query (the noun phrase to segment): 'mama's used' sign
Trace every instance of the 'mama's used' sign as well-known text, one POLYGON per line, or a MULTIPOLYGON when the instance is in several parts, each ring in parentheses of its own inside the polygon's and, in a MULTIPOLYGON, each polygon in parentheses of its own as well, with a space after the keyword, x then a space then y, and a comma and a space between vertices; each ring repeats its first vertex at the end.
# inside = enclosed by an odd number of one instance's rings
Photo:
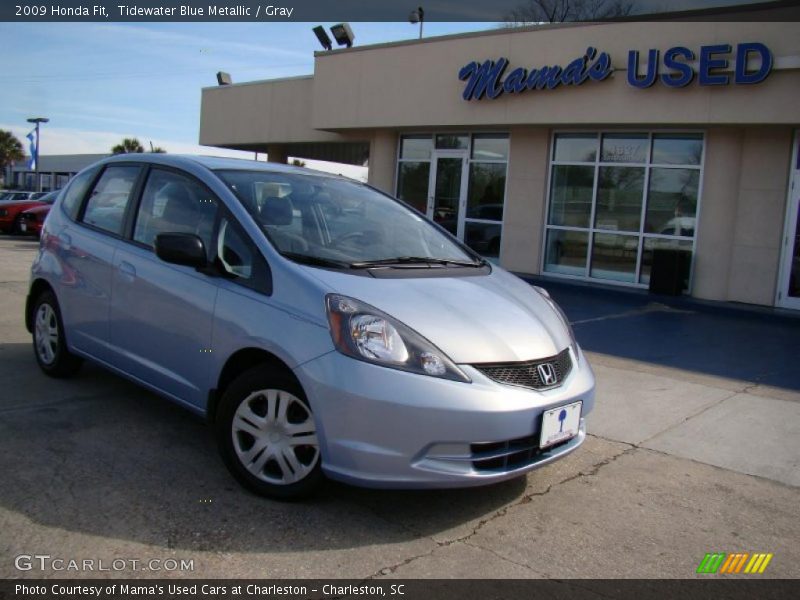
MULTIPOLYGON (((640 73, 640 59, 638 50, 628 51, 627 81, 632 87, 647 88, 658 82, 666 86, 677 88, 688 86, 697 78, 699 85, 755 84, 765 80, 772 69, 773 60, 772 53, 764 44, 757 42, 738 43, 733 61, 733 75, 729 74, 732 48, 731 44, 721 44, 702 46, 698 55, 688 48, 681 46, 673 47, 664 52, 661 58, 658 49, 650 49, 647 54, 647 64, 644 73, 640 73), (756 56, 760 58, 760 66, 752 70, 748 68, 748 59, 756 56)), ((573 60, 565 66, 545 66, 537 69, 515 68, 506 75, 509 63, 508 59, 487 60, 482 63, 473 61, 461 68, 458 75, 459 79, 466 82, 462 97, 466 100, 495 99, 504 94, 519 94, 531 90, 553 89, 560 86, 578 86, 588 81, 603 82, 612 72, 611 56, 606 52, 599 52, 590 46, 583 56, 573 60)))

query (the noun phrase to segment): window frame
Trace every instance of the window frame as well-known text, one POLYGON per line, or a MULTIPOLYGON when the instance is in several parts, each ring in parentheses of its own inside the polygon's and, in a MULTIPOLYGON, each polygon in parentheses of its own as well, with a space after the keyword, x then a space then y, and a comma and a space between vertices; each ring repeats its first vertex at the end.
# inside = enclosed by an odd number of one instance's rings
POLYGON ((103 166, 93 165, 75 174, 68 182, 64 190, 60 195, 61 198, 59 204, 63 215, 71 222, 78 223, 77 218, 82 212, 84 203, 91 190, 93 190, 100 175, 104 170, 103 166), (88 185, 81 196, 77 200, 75 215, 70 215, 67 209, 64 205, 64 200, 75 183, 75 179, 85 172, 92 173, 88 185))
MULTIPOLYGON (((421 212, 400 198, 399 193, 401 163, 407 162, 415 163, 426 162, 430 165, 429 172, 428 195, 426 199, 426 210, 421 213, 426 219, 431 220, 428 215, 431 186, 435 185, 434 176, 434 155, 438 152, 451 152, 465 153, 466 188, 465 207, 459 207, 459 218, 464 224, 465 238, 467 223, 495 225, 499 224, 501 228, 501 242, 496 261, 502 263, 502 239, 505 232, 507 209, 509 181, 509 167, 511 160, 511 147, 512 135, 510 130, 458 130, 451 132, 438 130, 432 131, 406 131, 398 133, 396 144, 396 155, 394 177, 394 198, 418 212, 421 212), (502 204, 503 210, 501 221, 471 218, 466 217, 469 199, 471 166, 473 162, 491 164, 505 164, 505 181, 502 204), (508 157, 503 159, 472 158, 475 135, 488 137, 495 136, 508 139, 508 157), (431 138, 432 144, 431 156, 427 159, 411 158, 402 158, 401 154, 403 138, 427 136, 431 138), (467 135, 470 140, 466 149, 436 149, 436 135, 467 135)), ((467 246, 466 239, 462 240, 453 235, 462 246, 467 246)), ((478 252, 470 249, 470 252, 482 257, 478 252)))
POLYGON ((142 184, 147 165, 136 161, 117 161, 104 164, 95 177, 83 197, 74 221, 77 224, 88 229, 118 240, 125 240, 133 206, 138 204, 138 198, 141 193, 142 184), (140 170, 129 193, 123 214, 121 232, 117 233, 98 227, 84 221, 85 212, 90 198, 100 180, 110 167, 135 167, 140 170))
POLYGON ((643 250, 646 239, 660 239, 692 242, 692 253, 687 291, 689 294, 693 288, 697 241, 699 231, 708 137, 706 129, 627 128, 623 129, 594 129, 555 129, 551 131, 548 153, 548 166, 543 227, 539 265, 539 272, 543 275, 552 277, 642 289, 647 289, 650 284, 641 282, 643 250), (645 225, 650 187, 650 177, 652 169, 689 169, 699 171, 694 233, 691 237, 645 232, 645 225), (618 231, 598 228, 595 223, 598 199, 599 171, 600 167, 622 167, 645 168, 639 227, 637 232, 618 231), (558 165, 577 166, 592 166, 594 171, 589 227, 582 227, 549 224, 553 181, 553 167, 558 165), (594 237, 598 234, 614 234, 638 238, 636 262, 633 281, 606 279, 591 276, 594 237), (548 234, 551 230, 574 231, 588 234, 587 253, 582 276, 546 270, 548 234), (688 135, 699 135, 702 142, 702 150, 699 163, 694 165, 651 163, 654 139, 657 134, 688 135), (645 134, 648 142, 645 162, 602 162, 602 139, 604 134, 645 134), (561 134, 579 134, 594 135, 597 147, 594 161, 571 161, 555 160, 556 137, 561 134))
POLYGON ((220 272, 219 278, 264 295, 269 296, 273 295, 273 284, 272 269, 269 262, 245 228, 224 203, 220 203, 220 207, 217 213, 213 236, 213 252, 211 261, 220 272), (230 226, 234 228, 252 254, 254 263, 253 268, 254 276, 248 280, 228 272, 221 266, 218 254, 219 236, 223 219, 227 220, 230 226))
MULTIPOLYGON (((206 190, 217 201, 217 212, 212 230, 212 244, 208 244, 212 247, 219 228, 221 208, 226 208, 224 203, 219 196, 215 193, 201 180, 195 176, 181 169, 166 165, 154 163, 145 165, 140 187, 137 191, 134 208, 131 212, 129 221, 126 221, 123 237, 123 241, 149 251, 155 254, 155 248, 139 241, 134 238, 135 227, 146 186, 149 180, 150 175, 153 170, 167 172, 185 177, 206 190)), ((210 253, 210 247, 206 249, 207 259, 211 261, 216 255, 210 253)))
POLYGON ((267 296, 271 296, 273 292, 272 269, 269 262, 247 231, 219 195, 212 190, 208 185, 195 175, 177 167, 156 163, 142 163, 143 169, 138 186, 135 190, 135 200, 124 229, 121 241, 135 246, 151 253, 156 259, 164 264, 155 254, 154 248, 133 238, 136 220, 143 197, 144 190, 151 171, 156 170, 173 173, 187 178, 206 190, 217 202, 217 208, 211 238, 211 243, 206 249, 207 259, 220 273, 213 277, 225 280, 267 296), (242 279, 222 270, 218 265, 217 242, 223 217, 234 224, 247 246, 253 252, 254 260, 263 263, 263 281, 242 279))

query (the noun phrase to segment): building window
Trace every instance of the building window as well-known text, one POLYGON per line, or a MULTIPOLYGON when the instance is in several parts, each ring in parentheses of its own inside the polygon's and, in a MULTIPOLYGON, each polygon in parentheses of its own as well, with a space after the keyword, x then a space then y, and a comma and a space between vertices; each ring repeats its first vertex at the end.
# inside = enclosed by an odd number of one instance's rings
POLYGON ((509 136, 505 133, 404 134, 400 139, 397 178, 397 196, 444 227, 480 254, 490 258, 499 258, 506 187, 507 164, 509 155, 509 136))
POLYGON ((653 251, 660 248, 693 249, 702 166, 704 139, 701 133, 615 133, 559 133, 554 136, 550 170, 550 184, 543 270, 548 273, 645 287, 649 282, 653 251))

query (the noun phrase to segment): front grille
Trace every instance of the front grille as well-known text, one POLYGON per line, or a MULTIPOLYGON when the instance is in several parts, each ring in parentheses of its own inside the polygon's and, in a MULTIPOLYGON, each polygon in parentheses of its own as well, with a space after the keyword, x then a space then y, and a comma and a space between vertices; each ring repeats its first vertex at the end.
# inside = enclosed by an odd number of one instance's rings
POLYGON ((506 363, 478 364, 472 365, 492 380, 505 384, 524 387, 537 390, 551 389, 560 386, 572 370, 572 362, 568 348, 555 356, 534 361, 506 363), (539 365, 548 365, 555 379, 548 382, 543 380, 539 365))
POLYGON ((485 472, 508 471, 523 467, 539 460, 541 456, 548 453, 562 445, 568 443, 573 440, 566 440, 545 449, 539 448, 539 433, 537 432, 533 435, 501 442, 475 443, 470 445, 473 467, 476 471, 485 472))
POLYGON ((19 217, 23 220, 30 222, 36 222, 37 220, 37 215, 34 213, 22 213, 21 217, 19 217))

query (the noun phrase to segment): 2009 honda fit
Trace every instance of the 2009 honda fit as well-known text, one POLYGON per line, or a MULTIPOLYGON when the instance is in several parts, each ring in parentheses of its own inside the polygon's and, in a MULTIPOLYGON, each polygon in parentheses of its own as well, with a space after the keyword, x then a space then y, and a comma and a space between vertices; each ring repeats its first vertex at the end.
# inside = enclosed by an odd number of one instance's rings
POLYGON ((451 487, 479 485, 515 477, 573 451, 585 440, 585 417, 594 404, 594 376, 563 314, 545 292, 492 265, 411 208, 363 184, 303 169, 246 161, 163 155, 131 155, 108 158, 78 174, 60 195, 45 224, 32 275, 25 317, 42 371, 57 378, 73 374, 88 358, 212 420, 225 464, 241 483, 258 493, 285 498, 306 494, 326 476, 356 484, 379 487, 451 487))

